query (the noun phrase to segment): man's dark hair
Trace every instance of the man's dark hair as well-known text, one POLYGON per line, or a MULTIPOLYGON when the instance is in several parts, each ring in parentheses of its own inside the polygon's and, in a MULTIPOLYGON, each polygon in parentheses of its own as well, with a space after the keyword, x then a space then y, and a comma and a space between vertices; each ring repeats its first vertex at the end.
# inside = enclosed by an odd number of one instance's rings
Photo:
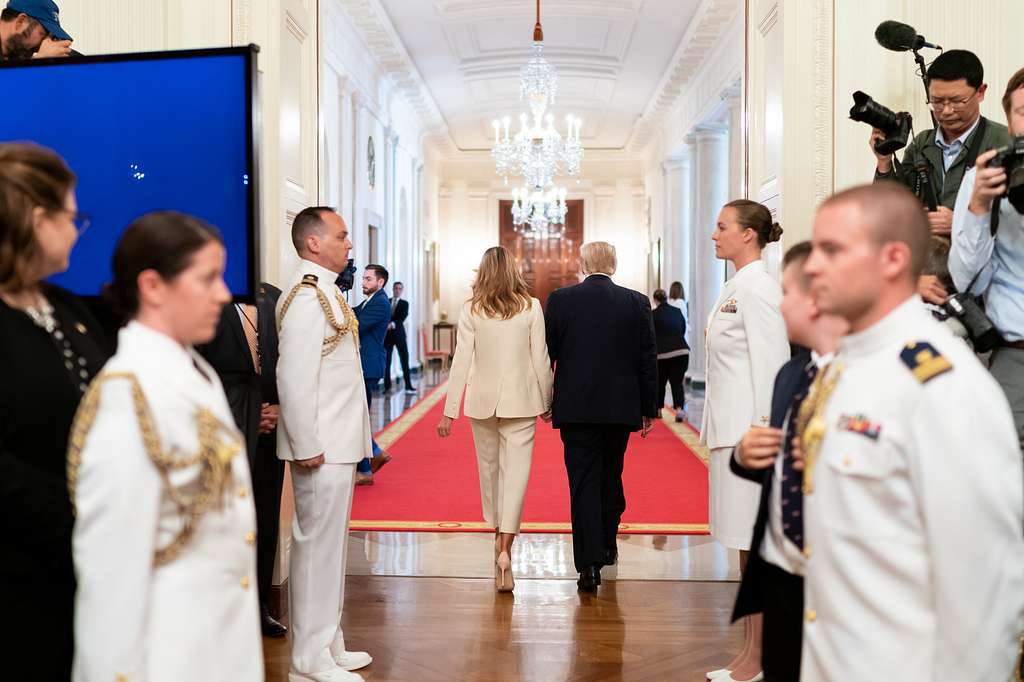
POLYGON ((789 248, 783 256, 782 267, 783 271, 791 265, 795 265, 798 269, 798 277, 800 285, 804 291, 809 291, 810 287, 810 279, 804 272, 804 265, 812 252, 812 243, 809 241, 801 241, 789 248))
POLYGON ((935 79, 949 82, 965 79, 972 88, 978 89, 984 83, 984 70, 980 59, 972 52, 965 50, 949 50, 939 55, 927 69, 927 76, 929 80, 935 79))
POLYGON ((400 281, 395 281, 397 282, 394 282, 393 286, 402 286, 404 289, 404 283, 400 281))
POLYGON ((386 285, 388 281, 389 277, 389 273, 383 266, 376 264, 368 264, 364 269, 374 271, 377 277, 384 280, 384 285, 386 285))
POLYGON ((8 8, 4 8, 0 13, 0 21, 7 22, 12 22, 22 13, 8 8))
POLYGON ((1009 80, 1004 94, 1002 99, 1002 103, 1005 113, 1009 118, 1012 100, 1012 94, 1017 90, 1024 87, 1024 68, 1017 71, 1009 80))
POLYGON ((334 212, 334 208, 321 206, 308 207, 299 212, 294 219, 292 225, 291 232, 293 244, 297 252, 301 253, 304 248, 307 237, 314 232, 321 233, 323 229, 324 225, 322 218, 323 212, 334 212))
POLYGON ((666 303, 667 299, 667 296, 664 290, 659 288, 654 291, 652 295, 653 300, 657 301, 660 304, 666 303))

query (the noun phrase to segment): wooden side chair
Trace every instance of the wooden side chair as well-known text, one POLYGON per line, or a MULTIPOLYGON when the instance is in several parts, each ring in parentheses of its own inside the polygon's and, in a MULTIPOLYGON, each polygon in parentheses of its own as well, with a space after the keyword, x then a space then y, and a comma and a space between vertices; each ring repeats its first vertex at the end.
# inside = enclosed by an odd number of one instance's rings
POLYGON ((420 325, 420 335, 422 347, 422 353, 421 357, 425 360, 428 366, 432 361, 437 360, 441 363, 442 370, 445 371, 449 368, 450 356, 448 352, 443 350, 431 350, 428 343, 427 331, 425 326, 420 325))

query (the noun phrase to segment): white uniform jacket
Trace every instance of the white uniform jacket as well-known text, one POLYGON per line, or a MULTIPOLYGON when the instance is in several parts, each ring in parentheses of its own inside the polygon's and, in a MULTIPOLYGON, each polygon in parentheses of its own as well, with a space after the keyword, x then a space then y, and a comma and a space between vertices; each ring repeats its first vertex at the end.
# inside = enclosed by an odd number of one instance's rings
POLYGON ((531 297, 531 307, 507 320, 474 314, 470 301, 464 304, 458 321, 458 341, 452 366, 444 415, 457 418, 464 387, 466 394, 464 412, 467 417, 478 419, 534 417, 548 411, 551 405, 553 375, 547 349, 544 317, 539 301, 531 297))
POLYGON ((277 378, 281 412, 278 431, 278 457, 283 460, 309 459, 323 453, 328 464, 355 463, 371 455, 371 431, 358 343, 358 325, 352 312, 335 283, 337 274, 307 260, 302 260, 283 289, 277 308, 279 331, 279 356, 277 378), (323 342, 335 334, 314 287, 301 285, 306 275, 313 275, 330 308, 337 323, 351 325, 332 349, 323 342), (296 286, 300 287, 293 298, 289 295, 296 286), (290 301, 282 319, 282 312, 290 297, 290 301))
POLYGON ((77 514, 73 535, 73 554, 78 583, 75 608, 74 682, 209 680, 213 682, 264 679, 255 567, 255 519, 246 451, 216 373, 199 355, 149 327, 133 321, 118 334, 118 353, 108 362, 79 407, 69 449, 69 483, 77 514), (176 502, 212 492, 205 510, 193 520, 191 533, 182 535, 188 516, 176 502), (179 464, 160 467, 153 453, 179 464))
POLYGON ((844 368, 824 413, 826 433, 811 474, 813 490, 804 496, 806 569, 805 612, 801 679, 806 682, 892 680, 1003 682, 1010 679, 1018 649, 1024 593, 1024 553, 1021 455, 1009 406, 1003 392, 967 346, 928 314, 916 295, 871 328, 845 338, 832 364, 844 368))
POLYGON ((791 356, 784 322, 779 308, 782 298, 781 285, 766 271, 763 261, 757 260, 741 268, 724 286, 717 302, 709 317, 706 332, 706 393, 701 432, 701 443, 711 448, 734 447, 752 425, 767 426, 770 415, 771 399, 775 375, 791 356))

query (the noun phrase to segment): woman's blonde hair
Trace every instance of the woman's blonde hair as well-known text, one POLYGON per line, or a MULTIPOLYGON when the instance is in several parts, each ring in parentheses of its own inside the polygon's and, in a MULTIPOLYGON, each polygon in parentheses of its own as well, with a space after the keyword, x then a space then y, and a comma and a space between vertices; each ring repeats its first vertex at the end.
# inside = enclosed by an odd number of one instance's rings
POLYGON ((529 290, 513 258, 507 249, 501 245, 487 249, 482 257, 472 289, 471 309, 474 314, 481 314, 493 318, 508 319, 528 309, 531 305, 531 298, 529 290))
POLYGON ((35 235, 34 212, 37 207, 49 212, 63 211, 67 194, 75 187, 76 177, 59 155, 49 149, 30 143, 0 143, 0 290, 17 292, 35 284, 34 275, 40 255, 35 235))

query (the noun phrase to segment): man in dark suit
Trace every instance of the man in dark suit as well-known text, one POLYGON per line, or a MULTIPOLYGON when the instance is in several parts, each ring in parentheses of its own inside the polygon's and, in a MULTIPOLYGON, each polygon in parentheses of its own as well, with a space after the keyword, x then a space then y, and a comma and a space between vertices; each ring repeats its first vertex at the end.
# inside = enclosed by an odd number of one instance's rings
MULTIPOLYGON (((385 376, 386 356, 384 341, 388 326, 391 319, 391 306, 384 289, 389 277, 388 271, 381 265, 369 264, 365 267, 362 282, 363 294, 368 297, 353 309, 359 323, 360 353, 368 406, 372 404, 373 393, 380 381, 385 376)), ((374 474, 392 458, 372 440, 373 458, 361 461, 357 468, 356 485, 372 485, 374 474)))
POLYGON ((586 279, 580 284, 553 291, 548 300, 545 318, 548 349, 554 369, 552 419, 561 436, 570 487, 574 561, 580 575, 578 586, 582 591, 595 592, 601 580, 600 568, 617 562, 616 533, 626 504, 622 484, 624 455, 631 431, 641 430, 645 438, 658 415, 656 346, 650 306, 647 296, 614 284, 610 278, 617 266, 614 246, 604 242, 591 242, 581 248, 581 267, 586 279))
POLYGON ((415 394, 416 390, 412 384, 409 363, 409 356, 406 330, 404 325, 409 313, 409 303, 402 298, 405 286, 400 282, 395 282, 393 286, 393 296, 391 302, 391 321, 388 326, 385 341, 386 363, 384 377, 384 391, 391 391, 391 373, 392 351, 397 348, 404 379, 405 389, 406 394, 415 394))
POLYGON ((263 635, 275 637, 285 636, 286 628, 271 616, 268 604, 279 533, 280 505, 285 463, 278 459, 276 451, 276 425, 280 414, 276 380, 278 345, 275 309, 281 291, 268 283, 260 283, 255 305, 231 304, 224 307, 214 340, 197 349, 218 372, 237 425, 246 440, 257 519, 257 578, 263 635))
POLYGON ((821 314, 813 300, 803 267, 811 251, 810 241, 794 245, 786 254, 783 263, 783 301, 781 305, 790 341, 803 347, 777 374, 774 386, 769 428, 752 427, 737 446, 729 466, 736 475, 762 484, 762 493, 748 560, 733 613, 733 621, 748 615, 763 613, 763 651, 753 651, 732 670, 736 679, 746 679, 763 669, 765 680, 783 682, 799 679, 803 618, 803 578, 806 547, 803 542, 802 500, 802 473, 794 469, 791 454, 797 414, 819 369, 829 361, 849 325, 839 317, 821 314))

